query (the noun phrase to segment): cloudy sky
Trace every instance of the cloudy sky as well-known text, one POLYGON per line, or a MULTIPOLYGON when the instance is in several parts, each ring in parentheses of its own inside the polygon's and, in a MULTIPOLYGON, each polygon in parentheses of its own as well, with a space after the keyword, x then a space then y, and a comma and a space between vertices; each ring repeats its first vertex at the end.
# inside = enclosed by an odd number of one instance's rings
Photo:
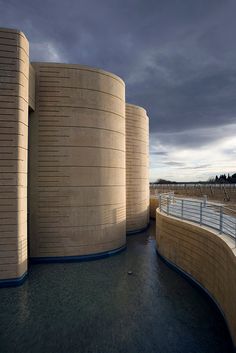
POLYGON ((215 174, 236 172, 236 0, 75 0, 0 0, 0 27, 19 28, 26 34, 31 44, 31 60, 77 63, 99 67, 117 74, 126 81, 127 100, 131 103, 145 106, 150 117, 150 176, 152 181, 161 178, 180 181, 189 181, 206 180, 215 174))

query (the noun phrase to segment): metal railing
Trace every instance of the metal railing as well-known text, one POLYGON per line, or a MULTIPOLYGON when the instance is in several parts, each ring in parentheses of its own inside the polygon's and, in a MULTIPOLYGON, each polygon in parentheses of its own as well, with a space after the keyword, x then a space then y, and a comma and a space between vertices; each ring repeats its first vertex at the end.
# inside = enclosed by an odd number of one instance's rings
POLYGON ((172 216, 185 220, 187 220, 212 228, 222 234, 222 233, 230 236, 236 240, 236 211, 219 204, 207 201, 207 196, 202 200, 175 197, 174 192, 169 193, 161 194, 157 197, 159 197, 159 207, 160 211, 172 216))
POLYGON ((217 189, 221 189, 226 188, 234 190, 236 190, 236 183, 227 184, 225 183, 180 183, 164 184, 160 184, 153 182, 154 183, 150 183, 150 188, 159 189, 164 189, 168 188, 173 189, 195 188, 199 188, 200 187, 204 189, 211 187, 217 189))

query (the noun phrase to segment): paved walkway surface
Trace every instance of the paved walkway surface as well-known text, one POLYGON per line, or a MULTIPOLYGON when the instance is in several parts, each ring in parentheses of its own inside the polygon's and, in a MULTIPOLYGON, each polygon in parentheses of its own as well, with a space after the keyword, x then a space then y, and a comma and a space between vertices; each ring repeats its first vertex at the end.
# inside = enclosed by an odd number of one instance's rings
POLYGON ((119 353, 226 353, 231 352, 231 342, 224 322, 216 308, 201 291, 195 288, 187 281, 164 264, 157 256, 155 251, 154 226, 152 225, 146 232, 128 237, 128 249, 119 255, 101 260, 81 263, 32 265, 27 280, 23 286, 15 288, 0 289, 0 353, 39 353, 119 353), (127 271, 133 271, 133 275, 128 275, 127 271))

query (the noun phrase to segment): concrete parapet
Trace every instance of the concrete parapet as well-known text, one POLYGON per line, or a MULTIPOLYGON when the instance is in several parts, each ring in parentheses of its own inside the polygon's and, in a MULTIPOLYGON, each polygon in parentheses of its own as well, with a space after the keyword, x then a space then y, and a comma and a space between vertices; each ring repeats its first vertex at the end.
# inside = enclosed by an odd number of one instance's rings
POLYGON ((235 346, 236 348, 236 308, 235 304, 236 290, 236 254, 235 241, 226 235, 220 235, 213 230, 185 221, 180 220, 162 213, 158 209, 156 212, 157 225, 156 226, 156 234, 157 250, 162 257, 183 272, 198 284, 208 293, 218 306, 224 316, 230 331, 235 346))

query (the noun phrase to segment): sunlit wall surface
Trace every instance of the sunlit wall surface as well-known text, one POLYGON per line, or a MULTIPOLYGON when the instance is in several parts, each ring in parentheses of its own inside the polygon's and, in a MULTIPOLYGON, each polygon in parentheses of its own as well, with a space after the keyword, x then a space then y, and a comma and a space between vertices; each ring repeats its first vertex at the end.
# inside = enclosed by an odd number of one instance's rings
POLYGON ((30 174, 30 257, 76 256, 96 253, 118 248, 125 244, 126 225, 125 166, 125 86, 123 81, 115 75, 99 70, 78 65, 53 64, 45 63, 33 63, 36 75, 36 111, 31 115, 30 174))
POLYGON ((0 280, 20 278, 27 271, 27 167, 28 145, 28 89, 29 67, 29 45, 27 40, 22 32, 14 30, 0 29, 0 134, 0 280))
POLYGON ((129 104, 126 104, 126 196, 127 218, 127 232, 129 233, 138 231, 147 227, 149 220, 149 136, 149 120, 146 113, 146 110, 141 107, 129 104))
POLYGON ((102 70, 80 65, 29 62, 29 44, 24 34, 20 31, 8 29, 0 29, 0 169, 0 285, 21 283, 26 273, 28 257, 41 261, 75 259, 85 256, 98 256, 122 250, 126 242, 126 233, 138 231, 147 226, 149 215, 148 154, 148 119, 144 108, 131 105, 125 106, 125 84, 118 76, 102 70))

